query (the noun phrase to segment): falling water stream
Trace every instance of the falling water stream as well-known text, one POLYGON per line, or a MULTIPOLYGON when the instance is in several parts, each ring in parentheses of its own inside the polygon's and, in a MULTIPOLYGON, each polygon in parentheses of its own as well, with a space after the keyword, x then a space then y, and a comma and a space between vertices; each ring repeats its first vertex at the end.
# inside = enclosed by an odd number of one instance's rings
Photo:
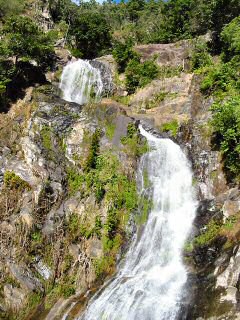
POLYGON ((92 66, 89 61, 79 59, 79 60, 69 63, 64 69, 61 77, 60 88, 62 91, 62 96, 64 100, 80 104, 84 104, 88 102, 92 99, 97 103, 100 99, 103 88, 103 85, 101 77, 100 71, 92 66))
MULTIPOLYGON (((139 166, 137 178, 140 192, 144 192, 144 176, 147 171, 151 188, 153 206, 141 234, 136 235, 115 277, 104 286, 90 301, 85 311, 77 320, 175 320, 180 310, 184 285, 187 280, 187 272, 182 259, 182 250, 191 228, 197 206, 192 185, 192 174, 189 162, 180 147, 171 140, 158 138, 149 133, 140 127, 141 134, 146 137, 151 150, 142 157, 139 166)), ((81 104, 88 102, 91 95, 91 91, 94 90, 96 99, 100 98, 103 87, 99 70, 95 69, 87 61, 79 60, 66 66, 63 71, 60 87, 63 93, 63 98, 68 101, 73 101, 81 104)), ((67 319, 68 311, 63 318, 67 319)))
POLYGON ((140 127, 141 134, 147 138, 151 151, 142 157, 139 167, 138 178, 139 184, 144 190, 144 171, 147 170, 152 189, 153 207, 141 235, 135 238, 117 274, 111 282, 91 299, 86 310, 78 320, 171 320, 176 319, 180 309, 183 287, 187 280, 187 272, 182 260, 182 250, 186 239, 189 233, 195 214, 196 204, 192 183, 192 174, 189 162, 180 147, 172 141, 168 139, 157 138, 140 127))

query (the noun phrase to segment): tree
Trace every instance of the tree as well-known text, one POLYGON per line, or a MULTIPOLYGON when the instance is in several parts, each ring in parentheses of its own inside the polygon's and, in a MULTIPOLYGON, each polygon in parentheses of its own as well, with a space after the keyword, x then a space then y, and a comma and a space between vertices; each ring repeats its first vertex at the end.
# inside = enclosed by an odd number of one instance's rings
POLYGON ((132 22, 136 22, 138 20, 140 13, 140 12, 144 10, 145 2, 144 0, 129 0, 127 3, 127 9, 129 16, 129 17, 132 22))
POLYGON ((81 52, 83 58, 94 58, 98 56, 103 53, 103 51, 107 49, 111 46, 111 42, 110 27, 107 22, 104 16, 96 11, 88 10, 84 10, 80 12, 70 29, 70 33, 75 39, 77 49, 81 52))
POLYGON ((124 72, 129 61, 134 58, 137 57, 137 53, 133 50, 133 42, 130 38, 126 40, 126 42, 115 41, 112 54, 118 64, 118 68, 120 72, 124 72))
POLYGON ((171 0, 165 3, 164 11, 165 19, 163 27, 167 30, 165 32, 168 37, 167 41, 174 41, 190 37, 190 25, 189 27, 190 12, 191 4, 192 0, 171 0))
POLYGON ((215 135, 215 141, 218 146, 220 146, 220 149, 223 155, 225 169, 229 179, 238 178, 239 180, 240 168, 240 164, 239 160, 240 156, 240 97, 233 97, 222 103, 215 103, 213 106, 213 120, 212 122, 215 135))
POLYGON ((45 68, 53 63, 54 50, 49 38, 48 35, 41 31, 35 23, 31 19, 27 17, 20 16, 18 17, 12 17, 8 19, 4 26, 2 31, 4 38, 5 46, 9 56, 15 57, 15 64, 17 65, 19 58, 27 61, 32 59, 36 60, 38 64, 45 68))
POLYGON ((232 22, 225 26, 221 34, 221 36, 223 43, 223 58, 226 62, 227 61, 231 60, 235 55, 239 60, 240 56, 240 17, 238 17, 234 19, 233 18, 232 22))

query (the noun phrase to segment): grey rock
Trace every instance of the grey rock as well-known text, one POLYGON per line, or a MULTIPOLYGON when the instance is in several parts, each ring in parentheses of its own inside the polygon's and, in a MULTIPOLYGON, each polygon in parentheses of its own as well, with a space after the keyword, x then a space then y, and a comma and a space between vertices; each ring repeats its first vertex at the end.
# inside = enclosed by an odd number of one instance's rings
POLYGON ((33 276, 32 272, 27 268, 13 263, 10 263, 8 264, 9 270, 14 278, 20 283, 23 288, 30 291, 34 291, 38 290, 43 291, 43 288, 41 282, 37 278, 33 276))

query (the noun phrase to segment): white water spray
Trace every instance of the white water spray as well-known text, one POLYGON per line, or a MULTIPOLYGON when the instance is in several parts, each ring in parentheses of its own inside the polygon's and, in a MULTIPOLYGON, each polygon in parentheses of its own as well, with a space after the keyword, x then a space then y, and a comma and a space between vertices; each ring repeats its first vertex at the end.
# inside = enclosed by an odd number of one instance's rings
POLYGON ((101 78, 100 70, 97 69, 91 66, 91 64, 87 61, 80 59, 76 61, 68 64, 64 69, 61 78, 60 86, 59 86, 62 91, 62 96, 64 100, 71 102, 75 102, 79 104, 83 104, 88 103, 91 99, 95 102, 98 102, 100 100, 103 88, 103 84, 101 78))
POLYGON ((141 158, 138 180, 144 189, 143 180, 144 171, 147 170, 149 179, 152 185, 153 199, 153 208, 150 213, 146 224, 140 237, 136 237, 129 250, 122 266, 113 280, 99 293, 90 300, 89 305, 85 312, 79 319, 85 320, 172 320, 176 318, 180 309, 183 287, 187 279, 187 273, 182 260, 182 250, 192 224, 195 215, 196 203, 192 186, 192 174, 188 160, 178 145, 168 139, 160 139, 153 136, 142 128, 141 132, 147 139, 152 150, 141 158))

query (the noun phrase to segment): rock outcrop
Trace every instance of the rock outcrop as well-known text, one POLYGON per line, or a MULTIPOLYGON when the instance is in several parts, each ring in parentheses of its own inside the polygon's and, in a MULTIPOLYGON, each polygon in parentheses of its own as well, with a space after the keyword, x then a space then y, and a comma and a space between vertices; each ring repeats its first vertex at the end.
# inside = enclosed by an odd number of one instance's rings
MULTIPOLYGON (((69 103, 57 97, 50 85, 34 89, 30 100, 22 102, 21 108, 28 106, 27 118, 23 111, 18 109, 5 117, 6 125, 11 126, 10 118, 17 122, 21 129, 17 134, 14 144, 9 143, 9 147, 1 148, 2 175, 0 204, 1 208, 0 251, 1 290, 0 303, 0 314, 2 315, 20 311, 19 319, 22 311, 37 306, 43 296, 48 295, 46 308, 50 308, 53 304, 64 300, 64 306, 72 300, 62 299, 74 294, 81 295, 114 271, 114 266, 122 244, 126 243, 125 225, 129 213, 122 203, 118 204, 122 214, 115 209, 116 219, 116 227, 121 222, 118 227, 121 233, 114 231, 111 240, 117 238, 116 243, 111 244, 108 235, 109 229, 105 226, 114 207, 114 190, 123 182, 125 186, 121 192, 127 191, 128 182, 134 196, 135 172, 137 157, 128 147, 127 141, 123 144, 121 139, 128 134, 128 125, 135 127, 134 121, 126 115, 124 110, 114 103, 101 104, 82 107, 74 103, 69 103), (98 171, 91 162, 90 153, 95 147, 99 148, 103 163, 98 171), (122 179, 115 187, 111 187, 118 176, 122 179), (92 145, 95 132, 97 145, 92 145), (103 166, 113 166, 110 172, 103 166), (99 184, 103 179, 105 186, 99 184), (87 162, 90 167, 85 169, 87 162), (109 260, 105 262, 105 255, 109 260), (116 175, 112 179, 111 174, 116 175)), ((137 138, 136 146, 141 142, 137 138)))

